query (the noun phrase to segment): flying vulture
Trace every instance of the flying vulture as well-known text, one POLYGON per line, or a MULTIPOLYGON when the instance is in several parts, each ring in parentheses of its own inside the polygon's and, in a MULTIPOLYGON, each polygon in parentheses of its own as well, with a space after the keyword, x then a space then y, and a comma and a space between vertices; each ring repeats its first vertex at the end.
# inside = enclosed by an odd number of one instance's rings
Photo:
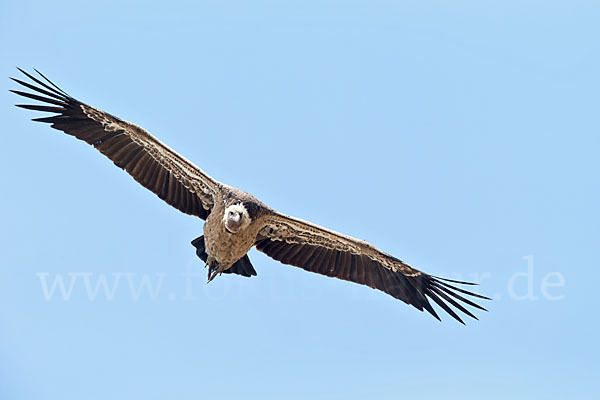
POLYGON ((45 104, 18 104, 17 107, 56 114, 32 120, 51 124, 52 128, 62 131, 92 145, 142 185, 182 212, 205 220, 203 235, 192 241, 198 257, 208 265, 208 282, 221 273, 233 273, 248 277, 257 275, 246 253, 253 247, 278 261, 313 272, 365 285, 384 292, 420 310, 425 310, 439 320, 439 316, 430 303, 430 299, 459 322, 464 323, 455 310, 477 319, 464 305, 486 310, 467 297, 488 298, 456 286, 471 283, 435 277, 420 271, 364 241, 341 234, 306 221, 277 212, 249 194, 215 180, 193 164, 169 148, 141 127, 81 102, 67 94, 38 71, 38 78, 18 68, 30 81, 10 78, 31 91, 10 90, 19 95, 45 104))

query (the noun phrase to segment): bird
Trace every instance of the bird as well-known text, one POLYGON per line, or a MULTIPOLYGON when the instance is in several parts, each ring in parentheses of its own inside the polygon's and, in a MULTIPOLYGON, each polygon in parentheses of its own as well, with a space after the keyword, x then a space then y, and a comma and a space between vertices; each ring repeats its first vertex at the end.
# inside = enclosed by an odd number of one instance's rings
POLYGON ((441 320, 433 306, 433 302, 458 322, 465 324, 458 311, 472 318, 479 318, 465 306, 488 311, 476 301, 491 299, 461 286, 475 283, 437 277, 423 272, 366 242, 276 211, 248 193, 217 181, 139 126, 79 101, 60 88, 36 69, 37 76, 17 67, 24 77, 10 79, 23 87, 9 91, 42 104, 16 104, 19 108, 50 113, 31 120, 49 124, 53 128, 86 142, 102 153, 141 184, 167 203, 182 212, 204 220, 203 234, 190 243, 196 248, 196 254, 208 267, 207 282, 222 274, 235 274, 247 277, 255 276, 256 272, 248 256, 248 251, 253 247, 275 260, 312 272, 367 286, 383 292, 441 320))

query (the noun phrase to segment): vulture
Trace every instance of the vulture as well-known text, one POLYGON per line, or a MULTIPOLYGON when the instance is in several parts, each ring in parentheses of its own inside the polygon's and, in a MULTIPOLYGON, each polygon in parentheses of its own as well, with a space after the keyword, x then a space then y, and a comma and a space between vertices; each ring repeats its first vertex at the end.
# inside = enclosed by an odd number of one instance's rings
POLYGON ((453 318, 464 324, 459 313, 478 319, 466 306, 486 311, 474 299, 490 299, 459 286, 472 283, 436 277, 420 271, 366 242, 278 212, 247 193, 217 181, 189 161, 172 150, 141 127, 86 104, 72 97, 35 69, 38 77, 18 68, 25 77, 11 79, 30 91, 10 90, 16 94, 41 103, 16 105, 22 108, 54 114, 33 119, 90 144, 145 187, 176 209, 204 220, 203 235, 192 241, 197 255, 208 267, 208 283, 222 273, 251 277, 257 274, 247 254, 252 247, 278 261, 316 273, 368 286, 386 293, 441 320, 430 301, 435 303, 453 318))

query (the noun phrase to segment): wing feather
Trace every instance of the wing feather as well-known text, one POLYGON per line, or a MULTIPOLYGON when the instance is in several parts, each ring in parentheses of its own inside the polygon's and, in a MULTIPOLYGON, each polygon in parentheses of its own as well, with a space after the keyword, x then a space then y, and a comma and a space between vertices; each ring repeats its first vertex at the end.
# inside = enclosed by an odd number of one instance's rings
POLYGON ((23 74, 34 82, 34 84, 15 78, 10 79, 35 93, 14 90, 10 90, 16 94, 26 98, 42 102, 49 105, 29 104, 19 104, 18 107, 38 111, 49 112, 58 114, 48 117, 35 118, 34 121, 49 123, 53 127, 92 145, 115 163, 119 167, 125 170, 137 181, 169 204, 183 212, 206 219, 213 206, 220 184, 208 176, 204 172, 169 148, 140 127, 74 99, 39 72, 40 79, 20 69, 23 74))
POLYGON ((299 219, 274 212, 265 219, 264 225, 257 236, 255 245, 258 250, 283 263, 297 266, 309 271, 358 283, 380 290, 415 307, 421 311, 425 310, 437 319, 441 319, 428 300, 434 302, 457 321, 464 323, 455 309, 473 318, 478 319, 465 305, 484 310, 484 308, 460 295, 457 292, 482 299, 489 299, 484 296, 462 289, 448 283, 459 284, 472 284, 467 282, 447 280, 429 275, 414 268, 398 259, 383 252, 366 242, 329 230, 299 219))

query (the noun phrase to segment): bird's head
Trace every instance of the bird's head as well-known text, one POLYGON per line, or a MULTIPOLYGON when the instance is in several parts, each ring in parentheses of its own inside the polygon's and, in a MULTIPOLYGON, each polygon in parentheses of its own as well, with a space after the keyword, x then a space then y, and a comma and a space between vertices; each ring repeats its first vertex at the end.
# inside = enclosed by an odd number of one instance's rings
POLYGON ((245 228, 250 224, 251 220, 247 210, 242 203, 230 205, 226 208, 224 213, 223 220, 226 230, 230 233, 234 234, 245 228))

